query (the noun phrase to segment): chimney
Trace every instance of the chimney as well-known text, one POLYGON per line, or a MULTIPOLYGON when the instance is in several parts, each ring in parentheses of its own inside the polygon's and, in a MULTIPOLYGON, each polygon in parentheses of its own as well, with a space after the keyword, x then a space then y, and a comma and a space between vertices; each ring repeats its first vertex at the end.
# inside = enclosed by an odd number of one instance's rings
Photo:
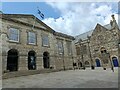
POLYGON ((113 21, 115 21, 115 19, 114 15, 115 14, 111 15, 113 21))
POLYGON ((111 15, 112 19, 110 22, 110 23, 113 29, 114 28, 119 28, 115 19, 114 15, 115 14, 111 15))

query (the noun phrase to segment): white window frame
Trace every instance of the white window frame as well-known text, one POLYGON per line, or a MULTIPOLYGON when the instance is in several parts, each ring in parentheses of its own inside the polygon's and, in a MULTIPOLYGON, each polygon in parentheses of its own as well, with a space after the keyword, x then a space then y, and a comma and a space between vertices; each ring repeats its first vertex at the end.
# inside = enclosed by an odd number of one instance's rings
POLYGON ((15 28, 9 28, 9 41, 14 42, 19 42, 20 40, 20 30, 19 30, 15 28), (11 32, 10 34, 10 29, 13 29, 18 31, 18 35, 17 33, 18 37, 18 40, 14 40, 10 39, 10 36, 11 32))
POLYGON ((44 46, 48 47, 49 45, 49 38, 48 35, 42 35, 42 42, 42 46, 44 46), (43 42, 44 42, 43 39, 45 37, 47 37, 48 39, 48 45, 45 45, 43 42))
POLYGON ((29 31, 27 34, 27 40, 28 44, 35 45, 36 45, 37 41, 37 37, 35 32, 29 31), (35 43, 30 43, 29 40, 29 35, 30 37, 29 33, 34 33, 35 35, 35 43))

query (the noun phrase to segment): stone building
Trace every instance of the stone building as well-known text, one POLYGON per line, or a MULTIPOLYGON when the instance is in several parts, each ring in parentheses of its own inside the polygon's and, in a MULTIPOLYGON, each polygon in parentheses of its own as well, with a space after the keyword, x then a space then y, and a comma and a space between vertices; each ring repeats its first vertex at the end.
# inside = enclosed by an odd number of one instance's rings
POLYGON ((76 38, 75 43, 76 47, 77 59, 78 65, 80 65, 80 67, 91 67, 89 66, 102 67, 106 68, 109 67, 118 67, 120 64, 120 62, 118 58, 120 54, 119 52, 120 48, 119 46, 120 44, 120 33, 119 26, 116 22, 114 15, 112 15, 112 20, 110 20, 110 24, 105 25, 103 26, 99 24, 98 23, 94 29, 82 34, 75 37, 76 38))
POLYGON ((0 17, 0 26, 1 24, 0 31, 0 43, 2 47, 0 47, 1 48, 2 62, 2 71, 5 72, 6 70, 9 71, 29 70, 33 70, 50 69, 70 69, 73 67, 72 64, 76 57, 76 52, 74 42, 73 42, 75 38, 71 36, 57 32, 48 26, 36 17, 32 15, 16 14, 1 14, 0 17))

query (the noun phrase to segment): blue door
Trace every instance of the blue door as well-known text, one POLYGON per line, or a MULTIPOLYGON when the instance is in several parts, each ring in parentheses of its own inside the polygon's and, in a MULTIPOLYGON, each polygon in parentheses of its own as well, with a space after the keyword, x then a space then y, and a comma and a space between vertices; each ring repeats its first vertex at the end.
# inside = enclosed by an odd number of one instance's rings
POLYGON ((98 59, 96 59, 96 65, 97 67, 101 67, 100 60, 98 59))
POLYGON ((112 58, 114 67, 118 67, 119 66, 118 61, 119 60, 115 57, 112 58))

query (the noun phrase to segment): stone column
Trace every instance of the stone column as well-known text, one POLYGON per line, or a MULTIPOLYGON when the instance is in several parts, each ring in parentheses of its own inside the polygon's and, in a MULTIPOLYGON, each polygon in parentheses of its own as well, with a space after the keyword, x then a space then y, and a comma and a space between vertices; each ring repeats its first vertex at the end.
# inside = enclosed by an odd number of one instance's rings
POLYGON ((26 56, 19 56, 18 61, 18 71, 23 70, 28 70, 28 57, 26 56))
POLYGON ((1 47, 0 49, 3 51, 1 51, 1 55, 0 56, 2 56, 1 60, 2 58, 1 62, 2 60, 1 64, 2 63, 1 67, 2 65, 2 71, 6 71, 7 69, 7 51, 9 50, 8 46, 9 48, 8 44, 9 46, 8 41, 8 39, 6 34, 4 33, 2 33, 0 38, 1 40, 0 39, 1 47))
POLYGON ((36 69, 38 70, 43 69, 43 58, 39 56, 39 58, 37 55, 36 60, 36 69))
POLYGON ((2 56, 1 60, 2 58, 1 63, 2 65, 1 66, 2 72, 7 71, 7 55, 2 55, 2 56))
POLYGON ((55 55, 51 55, 50 58, 50 68, 51 66, 54 70, 56 68, 55 61, 56 60, 55 55))

